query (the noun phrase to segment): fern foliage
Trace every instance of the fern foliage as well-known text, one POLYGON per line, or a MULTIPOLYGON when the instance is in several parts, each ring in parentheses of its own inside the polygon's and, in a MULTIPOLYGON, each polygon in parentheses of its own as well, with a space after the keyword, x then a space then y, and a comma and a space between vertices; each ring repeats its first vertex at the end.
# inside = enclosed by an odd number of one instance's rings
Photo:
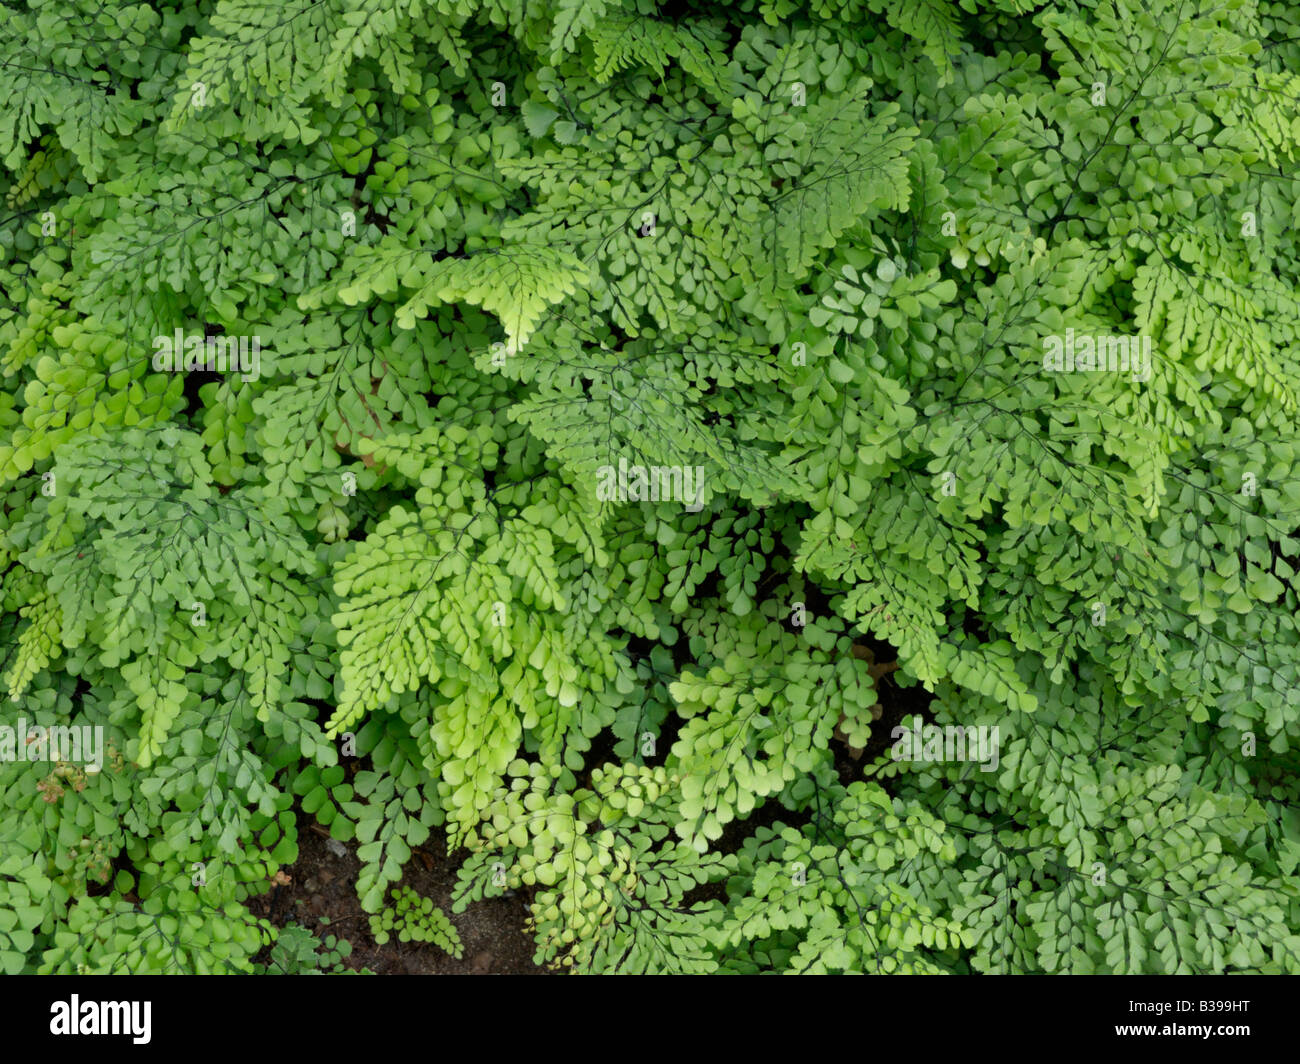
POLYGON ((7 972, 339 970, 347 944, 271 923, 254 902, 296 858, 300 815, 357 847, 359 899, 375 933, 464 953, 453 918, 401 885, 414 850, 442 838, 459 869, 452 914, 491 896, 522 894, 538 963, 580 972, 1127 973, 1300 972, 1300 829, 1294 790, 1300 740, 1300 213, 1300 14, 1271 0, 738 0, 708 7, 641 0, 206 0, 200 4, 14 0, 0 27, 0 694, 0 968, 7 972), (74 731, 96 747, 32 760, 31 742, 74 731))

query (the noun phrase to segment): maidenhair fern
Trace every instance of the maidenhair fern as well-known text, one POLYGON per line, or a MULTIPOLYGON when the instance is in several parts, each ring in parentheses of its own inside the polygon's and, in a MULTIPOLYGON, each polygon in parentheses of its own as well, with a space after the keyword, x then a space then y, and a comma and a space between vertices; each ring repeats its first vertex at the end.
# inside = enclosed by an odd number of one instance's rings
POLYGON ((452 911, 513 891, 523 899, 538 963, 583 972, 1300 972, 1300 839, 1294 793, 1300 725, 1299 218, 1293 200, 1300 146, 1300 15, 1273 0, 741 0, 704 7, 643 0, 204 0, 196 4, 12 0, 0 24, 0 646, 0 968, 7 972, 338 971, 346 945, 263 917, 255 900, 296 857, 300 816, 357 845, 357 894, 375 933, 462 949, 452 918, 400 886, 414 851, 444 837, 459 869, 452 911))
POLYGON ((434 906, 429 898, 422 898, 408 886, 392 891, 392 904, 370 919, 372 933, 377 944, 384 945, 395 934, 401 942, 432 942, 459 960, 463 955, 463 947, 457 931, 442 910, 434 906))

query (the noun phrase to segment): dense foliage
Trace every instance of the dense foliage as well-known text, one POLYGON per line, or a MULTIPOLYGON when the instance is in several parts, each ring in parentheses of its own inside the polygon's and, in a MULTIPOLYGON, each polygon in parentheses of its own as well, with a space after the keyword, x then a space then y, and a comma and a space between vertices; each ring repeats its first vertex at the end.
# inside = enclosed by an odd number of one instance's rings
POLYGON ((11 743, 0 773, 0 970, 45 972, 334 970, 348 951, 254 916, 249 904, 297 854, 298 808, 358 849, 360 899, 375 931, 460 949, 454 919, 400 884, 413 849, 441 831, 461 865, 454 911, 511 890, 529 897, 538 960, 587 972, 1300 972, 1300 628, 1300 348, 1300 9, 1282 0, 737 0, 731 4, 629 0, 7 0, 0 2, 0 663, 9 725, 102 727, 102 765, 29 762, 11 743), (897 756, 896 736, 956 727, 996 730, 993 757, 897 756))

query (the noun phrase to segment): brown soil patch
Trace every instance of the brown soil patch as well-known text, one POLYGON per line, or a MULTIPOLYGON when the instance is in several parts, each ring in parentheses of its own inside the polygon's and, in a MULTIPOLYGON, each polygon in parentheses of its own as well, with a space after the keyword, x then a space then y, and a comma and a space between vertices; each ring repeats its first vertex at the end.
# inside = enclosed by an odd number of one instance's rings
POLYGON ((401 882, 440 906, 456 926, 464 946, 464 957, 458 961, 431 943, 402 943, 395 937, 380 947, 370 934, 369 915, 361 909, 355 886, 360 867, 355 842, 344 844, 347 853, 340 855, 327 844, 328 834, 311 816, 298 813, 299 859, 283 871, 290 881, 247 903, 254 914, 281 926, 296 922, 323 937, 330 934, 350 942, 354 950, 345 963, 354 970, 368 969, 377 974, 552 974, 533 962, 534 941, 523 929, 529 899, 525 892, 471 903, 464 913, 452 913, 451 896, 460 860, 446 856, 446 836, 435 829, 425 846, 415 849, 401 882))

